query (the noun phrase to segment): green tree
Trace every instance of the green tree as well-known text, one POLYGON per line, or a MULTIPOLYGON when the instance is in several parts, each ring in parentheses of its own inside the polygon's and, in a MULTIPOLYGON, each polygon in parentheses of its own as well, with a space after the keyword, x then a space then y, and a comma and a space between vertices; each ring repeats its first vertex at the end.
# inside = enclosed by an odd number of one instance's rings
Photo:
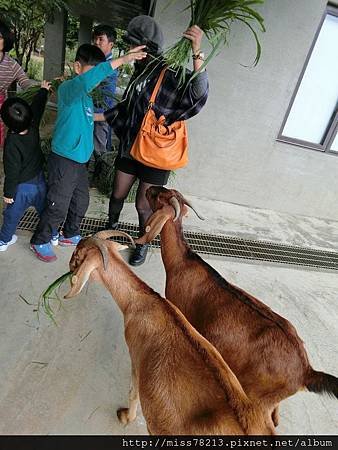
POLYGON ((129 47, 127 43, 123 40, 123 37, 125 33, 125 30, 118 28, 116 28, 117 38, 115 42, 115 46, 118 50, 118 56, 120 56, 122 52, 123 52, 127 51, 129 47))
MULTIPOLYGON (((46 21, 53 21, 53 17, 56 11, 64 9, 69 11, 68 0, 0 0, 0 15, 11 27, 14 33, 15 39, 14 47, 17 59, 26 72, 27 70, 32 53, 37 45, 39 40, 43 34, 46 21)), ((79 20, 70 14, 69 17, 69 33, 67 33, 67 44, 71 49, 76 45, 79 20)), ((94 0, 83 0, 83 3, 90 3, 94 0)))
POLYGON ((66 44, 69 49, 73 50, 78 44, 78 33, 80 25, 80 19, 70 14, 68 16, 68 22, 66 38, 66 44))
POLYGON ((0 0, 0 14, 13 30, 15 39, 14 47, 16 56, 21 66, 24 63, 23 69, 27 71, 29 62, 32 54, 44 29, 45 22, 52 20, 55 11, 63 8, 67 8, 66 2, 62 0, 0 0))

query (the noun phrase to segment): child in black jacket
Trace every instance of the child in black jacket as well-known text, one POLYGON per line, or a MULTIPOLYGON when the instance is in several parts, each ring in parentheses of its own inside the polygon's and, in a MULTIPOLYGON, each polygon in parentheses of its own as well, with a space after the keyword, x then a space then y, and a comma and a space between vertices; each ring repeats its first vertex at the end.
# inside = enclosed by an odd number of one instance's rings
POLYGON ((18 224, 24 213, 30 206, 34 206, 40 215, 45 205, 46 193, 46 185, 42 169, 44 159, 41 149, 39 131, 40 122, 46 105, 50 83, 43 80, 40 89, 35 96, 31 105, 16 96, 5 100, 0 112, 2 120, 9 129, 5 141, 3 158, 5 175, 3 200, 6 205, 3 212, 4 220, 0 232, 0 251, 4 251, 18 239, 15 233, 18 224))

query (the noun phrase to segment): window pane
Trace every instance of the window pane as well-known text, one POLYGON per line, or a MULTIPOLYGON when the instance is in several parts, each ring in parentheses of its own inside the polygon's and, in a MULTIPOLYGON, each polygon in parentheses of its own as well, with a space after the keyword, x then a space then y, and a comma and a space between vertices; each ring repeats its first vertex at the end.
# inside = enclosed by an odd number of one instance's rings
POLYGON ((328 128, 332 121, 337 102, 338 92, 338 17, 328 14, 324 21, 297 93, 286 123, 282 135, 318 144, 323 142, 328 128))

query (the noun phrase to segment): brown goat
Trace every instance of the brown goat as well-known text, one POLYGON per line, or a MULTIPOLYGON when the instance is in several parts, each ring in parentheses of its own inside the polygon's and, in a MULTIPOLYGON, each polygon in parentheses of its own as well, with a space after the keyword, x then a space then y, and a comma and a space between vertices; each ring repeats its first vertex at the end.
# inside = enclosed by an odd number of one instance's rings
POLYGON ((93 237, 81 240, 73 254, 70 263, 70 269, 72 273, 71 288, 65 298, 69 298, 78 294, 88 279, 100 281, 108 289, 124 315, 125 336, 129 349, 132 368, 132 384, 129 400, 129 408, 123 408, 118 411, 119 420, 125 425, 135 419, 137 406, 139 397, 150 434, 274 434, 274 428, 268 413, 261 409, 260 405, 251 401, 246 395, 237 379, 215 348, 193 328, 177 308, 154 291, 134 274, 118 253, 120 245, 115 242, 103 240, 98 238, 120 234, 116 232, 100 232, 93 237))
POLYGON ((150 242, 156 235, 161 234, 161 253, 166 272, 166 285, 165 294, 182 312, 193 326, 216 347, 235 374, 249 397, 254 401, 261 401, 271 412, 274 423, 278 425, 278 405, 280 401, 303 389, 319 393, 326 393, 338 398, 338 379, 331 375, 313 370, 310 364, 302 342, 293 326, 285 319, 274 312, 263 303, 246 292, 228 282, 216 271, 191 250, 184 238, 182 228, 182 218, 187 212, 187 206, 192 207, 178 191, 159 187, 150 187, 147 192, 148 201, 154 213, 147 222, 145 235, 135 242, 140 243, 150 242))

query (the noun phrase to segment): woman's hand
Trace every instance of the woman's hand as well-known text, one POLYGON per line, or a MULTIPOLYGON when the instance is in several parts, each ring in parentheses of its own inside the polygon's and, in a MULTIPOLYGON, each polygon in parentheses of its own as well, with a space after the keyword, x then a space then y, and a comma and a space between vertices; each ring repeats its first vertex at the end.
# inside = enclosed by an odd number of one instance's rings
POLYGON ((183 34, 184 37, 191 41, 192 51, 193 55, 197 55, 197 58, 193 56, 193 65, 194 71, 199 72, 201 68, 204 63, 204 56, 201 52, 201 43, 203 35, 203 31, 198 25, 193 25, 186 30, 183 34))
POLYGON ((203 31, 202 30, 199 26, 195 25, 189 27, 183 34, 184 37, 191 41, 192 50, 193 54, 194 54, 198 53, 201 49, 201 43, 203 35, 203 31))
POLYGON ((9 204, 10 204, 14 203, 14 199, 12 198, 3 197, 4 203, 9 204))

